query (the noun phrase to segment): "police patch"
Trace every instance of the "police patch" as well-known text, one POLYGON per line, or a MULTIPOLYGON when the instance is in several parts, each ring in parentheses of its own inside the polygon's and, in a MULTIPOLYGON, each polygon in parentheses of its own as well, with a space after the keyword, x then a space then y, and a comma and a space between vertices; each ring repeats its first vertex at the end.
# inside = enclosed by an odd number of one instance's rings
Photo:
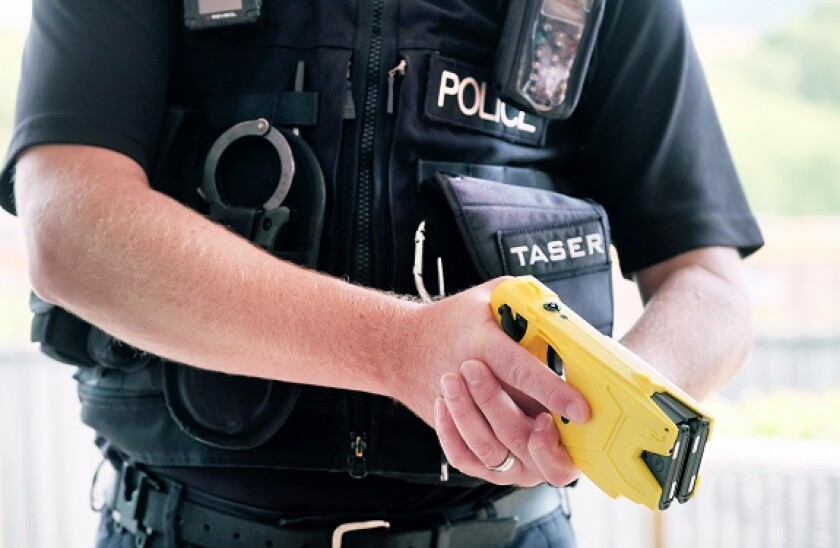
POLYGON ((492 80, 490 71, 439 56, 431 56, 429 74, 423 117, 431 121, 447 124, 502 138, 512 142, 540 146, 544 140, 546 120, 507 105, 498 98, 491 84, 492 80))
POLYGON ((505 273, 509 275, 532 275, 549 279, 555 279, 583 269, 609 264, 609 256, 603 228, 598 219, 577 224, 552 227, 498 232, 498 243, 505 273))

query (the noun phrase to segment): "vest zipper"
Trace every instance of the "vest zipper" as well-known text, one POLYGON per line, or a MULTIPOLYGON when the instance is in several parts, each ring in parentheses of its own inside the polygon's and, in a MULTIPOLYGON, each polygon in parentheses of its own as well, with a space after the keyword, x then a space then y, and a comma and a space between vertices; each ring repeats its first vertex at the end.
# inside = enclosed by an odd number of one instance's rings
POLYGON ((407 63, 405 59, 401 59, 398 65, 388 71, 388 84, 387 107, 387 114, 394 114, 394 109, 395 89, 394 91, 396 77, 398 74, 401 78, 405 75, 407 63))
MULTIPOLYGON (((370 25, 369 30, 369 41, 367 45, 367 60, 364 76, 364 98, 358 120, 360 125, 355 204, 353 247, 354 255, 352 272, 354 281, 366 286, 372 286, 374 281, 373 270, 374 263, 373 250, 373 202, 375 179, 375 140, 377 121, 377 111, 380 101, 380 75, 383 52, 383 40, 384 0, 373 0, 371 7, 370 25)), ((368 475, 367 456, 369 418, 366 411, 368 403, 363 395, 351 392, 348 403, 350 418, 349 449, 346 461, 349 474, 355 478, 363 478, 368 475)))
POLYGON ((373 259, 372 216, 373 202, 375 133, 377 108, 379 101, 379 79, 382 51, 382 31, 384 0, 373 0, 370 40, 366 70, 365 87, 365 96, 361 119, 361 137, 360 141, 356 198, 354 276, 355 281, 363 285, 371 285, 373 281, 373 259))

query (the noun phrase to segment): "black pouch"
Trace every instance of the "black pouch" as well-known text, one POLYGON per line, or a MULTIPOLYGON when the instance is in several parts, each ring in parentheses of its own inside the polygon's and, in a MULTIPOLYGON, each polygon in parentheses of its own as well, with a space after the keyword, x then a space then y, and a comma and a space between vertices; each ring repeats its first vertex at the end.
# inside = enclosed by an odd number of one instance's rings
POLYGON ((613 323, 613 305, 609 225, 605 210, 594 201, 576 198, 536 185, 533 179, 523 182, 505 183, 469 176, 456 176, 439 172, 421 181, 420 191, 428 211, 427 228, 441 258, 447 287, 462 288, 503 275, 532 275, 551 288, 569 306, 601 332, 610 335, 613 323))
POLYGON ((142 351, 125 343, 94 326, 90 326, 90 330, 87 337, 87 351, 90 357, 99 365, 106 368, 130 373, 139 371, 148 366, 155 359, 153 355, 142 351))
MULTIPOLYGON (((326 187, 319 160, 310 146, 317 142, 316 150, 324 150, 320 128, 331 123, 341 126, 341 119, 319 93, 331 93, 330 98, 344 98, 345 71, 349 60, 339 47, 330 60, 343 70, 324 72, 336 76, 324 79, 305 68, 304 60, 321 59, 289 43, 277 10, 276 2, 266 13, 266 24, 242 40, 235 34, 183 34, 180 45, 191 69, 174 76, 173 84, 186 108, 177 109, 169 116, 181 126, 177 133, 164 138, 173 143, 169 154, 159 154, 159 188, 277 257, 313 269, 318 266, 326 197, 326 187), (271 67, 271 86, 249 79, 253 68, 267 64, 271 67), (240 54, 225 60, 219 58, 218 51, 235 42, 240 54), (217 87, 219 67, 233 80, 222 91, 217 87), (286 147, 273 145, 286 143, 294 161, 285 156, 286 147)), ((298 384, 206 371, 182 363, 162 362, 165 403, 172 419, 184 433, 206 446, 200 449, 218 455, 210 449, 245 450, 265 445, 278 434, 294 408, 301 389, 298 384)), ((231 456, 232 462, 245 457, 231 456)))
POLYGON ((166 404, 171 416, 185 433, 197 440, 211 446, 228 449, 243 450, 260 446, 273 436, 283 425, 294 408, 300 392, 300 385, 214 372, 174 363, 163 363, 163 385, 166 404))
MULTIPOLYGON (((222 134, 210 149, 205 162, 201 189, 209 204, 210 218, 255 243, 277 257, 311 268, 317 268, 326 196, 325 182, 317 158, 305 141, 291 131, 271 127, 265 119, 238 122, 222 134), (280 154, 281 147, 267 146, 279 143, 288 147, 289 159, 280 154), (282 186, 286 191, 278 194, 282 186)), ((279 431, 294 408, 301 390, 299 384, 208 371, 177 363, 164 363, 163 383, 165 400, 171 416, 184 432, 198 441, 214 447, 236 450, 252 449, 265 443, 279 431)))

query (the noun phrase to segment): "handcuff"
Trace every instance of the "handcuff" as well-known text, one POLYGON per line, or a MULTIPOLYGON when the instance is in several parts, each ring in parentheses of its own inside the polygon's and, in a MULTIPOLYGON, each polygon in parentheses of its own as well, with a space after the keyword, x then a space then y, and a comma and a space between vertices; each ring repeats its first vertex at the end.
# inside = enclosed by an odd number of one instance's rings
POLYGON ((233 231, 265 249, 270 250, 274 247, 281 229, 291 218, 290 208, 282 205, 290 190, 295 173, 295 159, 288 141, 276 128, 272 127, 266 119, 260 119, 245 121, 236 124, 224 132, 214 143, 207 154, 204 166, 200 194, 209 205, 211 218, 227 226, 233 231), (273 147, 277 154, 281 167, 276 186, 270 195, 259 208, 237 206, 229 203, 223 198, 219 188, 217 174, 219 163, 224 153, 235 141, 250 136, 263 138, 273 147))

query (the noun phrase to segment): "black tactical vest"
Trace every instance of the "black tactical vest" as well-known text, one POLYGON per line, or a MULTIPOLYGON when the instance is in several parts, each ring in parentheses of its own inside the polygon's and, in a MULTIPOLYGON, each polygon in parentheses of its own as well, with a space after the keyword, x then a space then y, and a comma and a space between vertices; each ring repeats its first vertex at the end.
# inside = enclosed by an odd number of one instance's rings
MULTIPOLYGON (((605 333, 612 329, 612 308, 608 223, 603 208, 585 198, 586 190, 575 183, 577 148, 574 121, 550 122, 503 104, 492 90, 492 67, 506 2, 481 0, 437 0, 387 1, 315 0, 307 2, 265 2, 264 23, 255 28, 197 33, 181 28, 176 45, 169 97, 170 114, 161 140, 153 186, 209 216, 209 208, 199 190, 206 155, 219 135, 238 122, 261 119, 308 144, 323 175, 325 198, 320 248, 315 265, 319 270, 378 288, 414 295, 415 232, 426 219, 424 267, 429 287, 437 288, 436 257, 441 257, 447 294, 500 275, 533 274, 551 287, 570 306, 605 333)), ((441 452, 434 432, 399 404, 383 397, 211 373, 162 360, 124 345, 57 308, 35 300, 33 335, 46 353, 77 366, 84 421, 133 460, 155 466, 232 466, 343 471, 359 476, 371 473, 428 483, 440 482, 441 452)), ((258 146, 241 150, 244 177, 232 177, 221 192, 236 204, 256 208, 272 190, 270 155, 258 146)), ((306 179, 294 180, 289 208, 310 194, 306 179)), ((473 480, 454 474, 450 482, 467 485, 473 480)), ((296 238, 293 223, 280 241, 296 238)))

